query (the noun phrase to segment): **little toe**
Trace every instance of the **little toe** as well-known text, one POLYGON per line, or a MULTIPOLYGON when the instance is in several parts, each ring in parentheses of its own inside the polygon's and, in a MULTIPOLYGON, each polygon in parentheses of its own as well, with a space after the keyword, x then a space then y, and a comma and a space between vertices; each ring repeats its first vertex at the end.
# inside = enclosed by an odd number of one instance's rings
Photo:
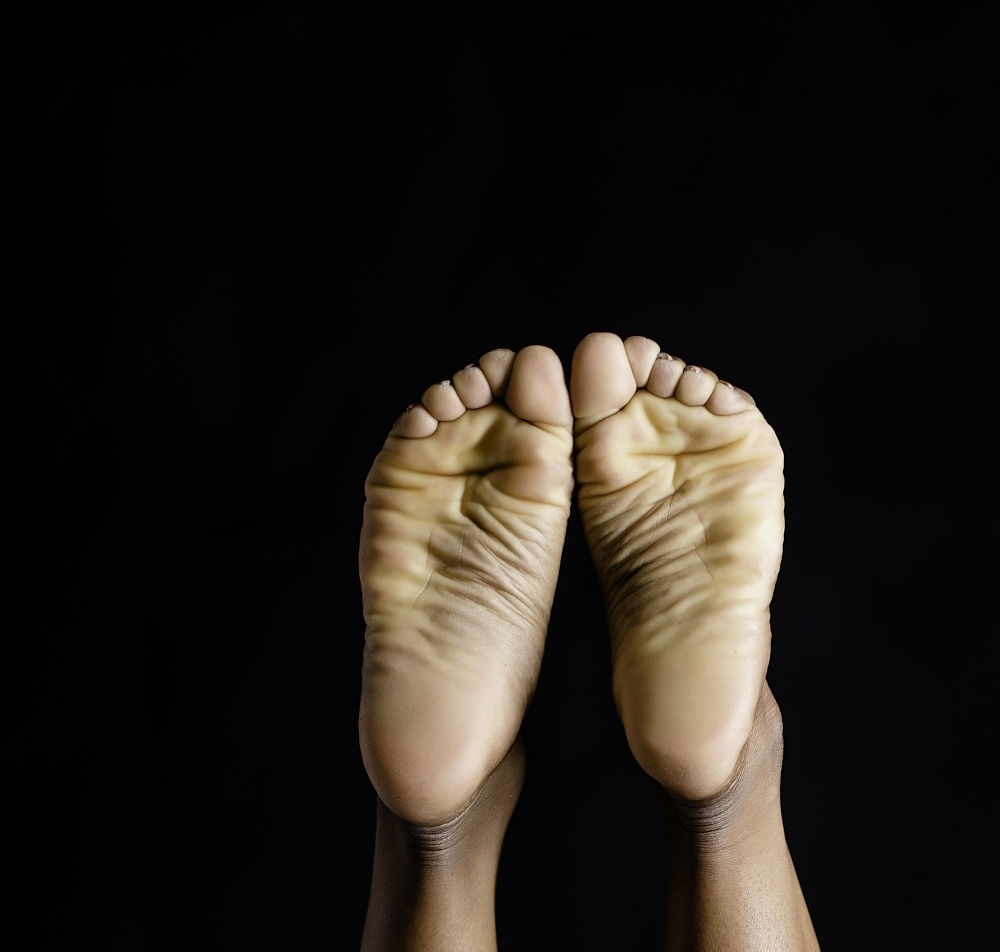
POLYGON ((406 408, 393 424, 390 435, 418 439, 432 435, 437 430, 439 421, 427 411, 425 407, 420 404, 412 404, 406 408))
POLYGON ((757 405, 749 393, 725 381, 720 380, 716 384, 711 395, 704 405, 714 414, 722 416, 741 412, 757 405))

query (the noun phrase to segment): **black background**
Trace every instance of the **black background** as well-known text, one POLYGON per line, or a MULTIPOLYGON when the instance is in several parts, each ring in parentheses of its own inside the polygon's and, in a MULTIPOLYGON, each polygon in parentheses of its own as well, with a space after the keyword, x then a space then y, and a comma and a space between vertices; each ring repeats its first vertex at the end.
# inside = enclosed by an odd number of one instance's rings
MULTIPOLYGON (((150 7, 106 17, 84 54, 67 28, 57 51, 73 68, 46 78, 45 116, 57 145, 40 160, 62 254, 101 249, 97 322, 72 321, 45 380, 60 422, 45 439, 60 545, 45 548, 66 594, 44 608, 47 653, 18 726, 35 805, 45 814, 22 879, 49 900, 35 931, 45 949, 356 949, 371 871, 375 800, 359 758, 356 729, 362 625, 356 558, 365 472, 397 413, 423 389, 494 347, 546 343, 564 355, 590 330, 644 334, 752 392, 786 447, 787 548, 774 602, 771 683, 786 716, 785 810, 788 837, 824 950, 973 948, 988 934, 991 861, 983 846, 992 794, 981 768, 992 740, 995 615, 986 597, 993 505, 987 450, 995 431, 988 367, 986 196, 997 158, 989 148, 988 29, 978 4, 629 4, 563 8, 519 4, 354 2, 150 7), (74 360, 97 326, 98 362, 74 360), (83 158, 98 157, 102 177, 89 179, 83 158)), ((531 771, 505 846, 497 905, 503 950, 659 948, 665 851, 653 790, 628 755, 611 703, 602 610, 577 522, 571 524, 539 691, 527 719, 531 771)))

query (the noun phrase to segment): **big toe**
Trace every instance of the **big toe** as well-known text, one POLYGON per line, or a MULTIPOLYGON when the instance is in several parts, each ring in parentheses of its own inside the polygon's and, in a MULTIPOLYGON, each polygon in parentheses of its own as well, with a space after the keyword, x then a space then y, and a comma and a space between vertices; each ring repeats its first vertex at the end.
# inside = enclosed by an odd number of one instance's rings
POLYGON ((566 426, 572 424, 573 416, 562 363, 555 351, 543 345, 528 345, 516 353, 504 396, 508 408, 521 419, 536 423, 566 426))
POLYGON ((586 427, 618 411, 628 403, 637 391, 637 382, 623 341, 617 334, 606 332, 594 332, 581 339, 574 352, 571 366, 570 389, 572 411, 579 427, 586 427))

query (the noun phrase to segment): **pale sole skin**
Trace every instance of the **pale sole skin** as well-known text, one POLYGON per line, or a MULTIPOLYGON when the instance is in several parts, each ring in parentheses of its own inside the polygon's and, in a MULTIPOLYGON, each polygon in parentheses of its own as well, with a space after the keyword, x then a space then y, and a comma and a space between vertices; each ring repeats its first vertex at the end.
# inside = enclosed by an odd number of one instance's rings
POLYGON ((514 744, 538 679, 572 497, 572 417, 562 363, 551 349, 534 344, 516 353, 500 348, 425 391, 419 403, 407 409, 394 426, 368 474, 359 561, 366 629, 359 728, 363 762, 381 799, 401 820, 420 825, 445 824, 463 811, 514 744))
POLYGON ((730 780, 748 738, 761 699, 770 652, 770 605, 781 561, 784 528, 783 453, 778 438, 750 396, 706 370, 665 354, 650 338, 597 333, 582 339, 574 354, 570 381, 576 436, 577 506, 606 601, 612 656, 613 695, 633 753, 640 765, 671 795, 692 801, 714 795, 730 780))

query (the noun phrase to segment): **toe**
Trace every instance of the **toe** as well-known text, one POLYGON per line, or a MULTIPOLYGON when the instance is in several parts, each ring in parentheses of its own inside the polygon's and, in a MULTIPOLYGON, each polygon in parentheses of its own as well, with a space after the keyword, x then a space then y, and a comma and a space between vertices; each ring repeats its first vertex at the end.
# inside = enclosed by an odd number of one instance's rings
POLYGON ((578 344, 573 356, 571 372, 571 395, 573 414, 583 426, 589 426, 624 407, 636 392, 638 386, 622 339, 613 333, 597 332, 588 335, 578 344))
POLYGON ((658 352, 650 371, 646 386, 648 391, 657 396, 667 398, 672 396, 686 366, 684 361, 664 352, 658 352))
POLYGON ((479 360, 479 366, 488 382, 494 397, 500 398, 504 396, 515 356, 515 352, 507 348, 498 348, 485 353, 479 360))
POLYGON ((719 380, 716 384, 712 393, 705 405, 711 412, 717 415, 728 415, 741 412, 755 406, 755 400, 746 392, 725 381, 719 380))
POLYGON ((684 370, 674 390, 674 395, 680 402, 690 406, 703 406, 710 397, 718 381, 718 377, 714 372, 695 365, 687 365, 684 370))
POLYGON ((440 421, 448 421, 455 420, 465 412, 466 408, 449 379, 432 385, 424 391, 421 401, 423 405, 434 418, 440 421))
POLYGON ((639 336, 632 336, 624 340, 624 347, 630 363, 636 384, 640 388, 645 387, 654 363, 661 351, 658 343, 650 338, 639 336))
POLYGON ((490 384, 481 368, 474 364, 466 367, 455 373, 452 379, 455 390, 465 407, 469 409, 476 409, 487 405, 494 399, 490 384))
POLYGON ((518 352, 514 358, 505 394, 505 400, 511 411, 521 418, 533 422, 570 426, 573 419, 562 363, 555 351, 542 345, 529 345, 518 352))
POLYGON ((420 404, 415 404, 408 407, 396 420, 391 430, 391 435, 409 438, 423 438, 431 435, 437 430, 438 420, 433 416, 420 404))

